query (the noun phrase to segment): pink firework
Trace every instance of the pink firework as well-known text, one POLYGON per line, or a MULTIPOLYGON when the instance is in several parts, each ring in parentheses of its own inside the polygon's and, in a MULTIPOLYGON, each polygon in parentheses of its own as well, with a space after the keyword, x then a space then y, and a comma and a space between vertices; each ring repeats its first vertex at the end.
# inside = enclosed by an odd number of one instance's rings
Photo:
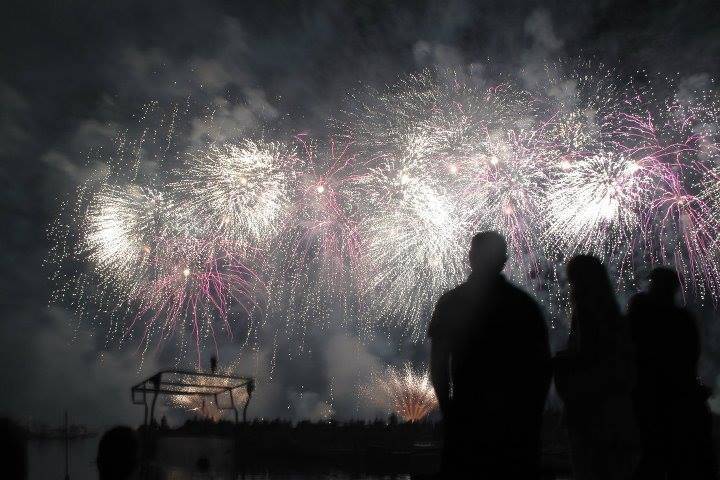
POLYGON ((254 298, 263 285, 255 271, 248 266, 253 256, 237 252, 234 245, 218 239, 202 242, 195 238, 182 237, 160 240, 146 250, 150 266, 150 277, 139 283, 133 299, 137 307, 137 313, 129 328, 132 328, 139 319, 144 321, 144 338, 158 337, 164 339, 189 327, 195 342, 198 365, 200 361, 200 349, 203 338, 215 339, 217 321, 228 336, 234 336, 230 319, 231 310, 239 308, 241 315, 249 316, 254 306, 254 298))
POLYGON ((331 138, 326 147, 321 148, 304 134, 296 137, 301 169, 295 175, 293 206, 289 213, 290 220, 279 232, 273 247, 270 281, 270 302, 267 313, 289 312, 287 329, 302 334, 309 323, 323 324, 333 319, 348 323, 358 319, 358 304, 355 296, 360 248, 357 219, 359 197, 358 186, 359 168, 351 151, 349 142, 340 142, 331 138))
POLYGON ((185 211, 167 195, 129 185, 125 187, 104 187, 93 198, 85 216, 84 233, 81 253, 86 251, 95 277, 83 277, 79 288, 86 289, 92 281, 103 287, 96 289, 100 303, 105 305, 112 318, 113 331, 130 315, 130 324, 122 330, 122 339, 133 334, 135 325, 143 324, 145 347, 154 338, 164 340, 175 334, 182 338, 188 326, 199 358, 201 344, 206 337, 214 339, 216 320, 221 322, 221 329, 232 335, 230 315, 237 305, 241 315, 249 315, 256 295, 262 291, 263 285, 252 266, 258 262, 259 251, 250 248, 238 249, 238 244, 219 237, 208 235, 199 224, 203 219, 185 215, 185 211))

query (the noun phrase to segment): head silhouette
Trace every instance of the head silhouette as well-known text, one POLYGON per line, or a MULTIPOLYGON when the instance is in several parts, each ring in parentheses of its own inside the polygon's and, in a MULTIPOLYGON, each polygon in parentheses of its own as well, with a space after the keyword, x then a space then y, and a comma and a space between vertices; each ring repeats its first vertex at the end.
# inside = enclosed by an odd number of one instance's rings
POLYGON ((471 267, 473 274, 484 276, 490 276, 499 274, 503 269, 507 260, 507 246, 504 237, 499 233, 495 231, 485 231, 475 235, 472 239, 469 257, 471 267))
POLYGON ((579 295, 582 298, 590 296, 594 297, 607 294, 608 292, 612 293, 612 289, 606 268, 598 258, 590 255, 577 255, 570 260, 567 265, 567 274, 571 289, 571 295, 574 297, 579 295))
POLYGON ((97 464, 100 480, 122 480, 130 478, 136 469, 139 462, 139 443, 135 433, 131 428, 119 426, 107 431, 102 437, 99 443, 97 457, 97 464))
POLYGON ((680 283, 677 273, 672 269, 665 267, 660 267, 652 270, 649 276, 650 283, 649 288, 651 294, 666 298, 673 301, 680 287, 680 283))
POLYGON ((606 268, 598 258, 588 255, 579 255, 572 258, 567 264, 567 274, 570 285, 570 298, 573 314, 571 329, 571 334, 587 348, 589 346, 593 348, 602 348, 607 342, 611 342, 619 326, 620 311, 610 279, 606 268))
POLYGON ((606 268, 602 262, 596 257, 589 255, 577 255, 568 262, 567 269, 567 274, 571 292, 571 299, 573 303, 580 302, 590 302, 600 304, 604 306, 612 305, 617 306, 613 287, 606 268))

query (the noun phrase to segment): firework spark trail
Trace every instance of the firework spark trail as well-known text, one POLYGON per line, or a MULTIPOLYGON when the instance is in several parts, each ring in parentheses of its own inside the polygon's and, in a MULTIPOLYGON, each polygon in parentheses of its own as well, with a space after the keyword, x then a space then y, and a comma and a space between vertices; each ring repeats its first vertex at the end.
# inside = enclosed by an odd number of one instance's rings
POLYGON ((308 143, 303 137, 299 136, 307 168, 300 176, 295 211, 295 224, 301 228, 301 234, 296 251, 306 260, 310 254, 322 261, 322 267, 331 283, 342 283, 339 278, 356 268, 359 254, 359 244, 356 213, 360 195, 357 188, 360 176, 354 156, 349 153, 349 144, 337 143, 334 139, 329 139, 329 151, 318 153, 316 144, 308 143))
POLYGON ((343 140, 329 139, 327 146, 320 147, 305 135, 298 135, 295 140, 298 147, 300 169, 296 170, 293 194, 293 206, 289 213, 290 221, 280 230, 272 247, 273 253, 269 267, 271 282, 269 304, 267 310, 269 316, 287 314, 289 334, 296 328, 302 337, 310 321, 321 325, 334 319, 349 325, 360 320, 356 295, 360 243, 357 225, 357 205, 360 200, 358 189, 359 167, 349 149, 350 144, 343 140))
POLYGON ((240 247, 265 243, 276 234, 286 219, 291 206, 291 190, 295 179, 293 165, 294 153, 279 143, 244 140, 236 144, 211 145, 204 149, 194 151, 179 174, 180 179, 169 186, 183 201, 191 216, 204 219, 204 230, 216 230, 218 235, 239 243, 240 247))
POLYGON ((656 255, 654 262, 658 264, 674 264, 687 284, 694 285, 700 295, 704 295, 705 288, 716 291, 720 285, 720 272, 715 262, 707 262, 707 258, 714 258, 713 248, 717 242, 718 234, 717 225, 713 224, 709 207, 704 201, 686 190, 677 175, 670 173, 662 180, 660 195, 652 201, 646 225, 657 233, 656 245, 648 250, 656 255))
POLYGON ((481 144, 482 150, 467 167, 469 182, 463 196, 466 208, 471 217, 472 231, 497 230, 506 236, 510 253, 509 270, 521 277, 539 269, 538 253, 542 251, 542 245, 537 242, 545 189, 548 182, 546 151, 535 143, 540 131, 528 129, 518 131, 486 132, 481 144))
POLYGON ((415 338, 421 334, 422 317, 442 292, 460 281, 465 271, 464 258, 465 241, 468 231, 457 206, 449 196, 432 187, 432 173, 404 165, 399 167, 390 164, 371 170, 362 183, 367 190, 367 211, 363 216, 361 227, 363 241, 364 269, 363 278, 366 283, 363 293, 368 300, 370 312, 380 319, 400 322, 415 338))
MULTIPOLYGON (((217 395, 217 401, 215 395, 170 395, 168 401, 168 405, 175 408, 179 408, 207 420, 217 423, 223 418, 230 405, 234 404, 239 409, 248 401, 248 395, 245 387, 234 388, 230 393, 221 393, 217 395), (233 397, 231 402, 230 395, 233 397)), ((236 380, 214 377, 181 375, 177 380, 182 383, 199 384, 195 391, 216 392, 219 386, 228 387, 235 384, 236 380)), ((220 371, 220 375, 235 375, 235 371, 231 366, 220 371)))
POLYGON ((407 422, 420 422, 438 407, 437 399, 427 371, 416 371, 410 363, 406 363, 400 368, 389 366, 380 374, 374 374, 369 385, 362 388, 362 393, 372 402, 378 406, 390 410, 407 422))
POLYGON ((136 313, 126 331, 130 331, 138 320, 145 321, 144 338, 158 337, 166 338, 190 322, 198 354, 201 334, 214 336, 213 322, 217 318, 221 319, 228 334, 233 336, 227 319, 230 308, 236 304, 248 310, 253 299, 253 289, 261 283, 256 273, 250 268, 252 251, 246 248, 240 253, 233 244, 221 237, 205 238, 192 219, 183 215, 185 211, 172 201, 159 194, 132 186, 125 188, 103 188, 88 211, 85 240, 89 259, 95 264, 101 277, 110 276, 109 282, 120 287, 126 302, 136 304, 136 313))
POLYGON ((209 337, 215 342, 215 324, 218 320, 228 336, 233 337, 229 316, 231 308, 237 306, 248 316, 253 307, 255 290, 262 287, 262 282, 254 271, 247 266, 250 262, 247 257, 242 257, 232 248, 219 241, 204 243, 192 238, 175 238, 157 245, 158 254, 153 257, 154 274, 152 278, 140 285, 134 300, 137 305, 137 313, 129 328, 133 327, 136 321, 143 320, 146 341, 158 337, 165 339, 190 324, 195 344, 195 351, 200 362, 200 344, 203 337, 209 337))
POLYGON ((701 214, 703 230, 702 234, 709 244, 710 255, 704 255, 705 250, 698 252, 696 264, 700 265, 703 271, 710 271, 714 281, 709 282, 709 293, 715 302, 720 295, 720 278, 718 274, 718 260, 720 260, 720 95, 715 91, 695 91, 696 97, 686 105, 682 105, 682 99, 676 99, 670 109, 680 120, 680 126, 691 129, 696 148, 692 150, 695 160, 694 164, 696 173, 693 183, 693 193, 697 192, 697 198, 707 210, 707 214, 701 214))
POLYGON ((599 152, 588 157, 575 160, 562 177, 551 186, 547 195, 547 236, 559 242, 569 252, 583 251, 602 256, 616 254, 618 249, 633 242, 634 234, 637 228, 642 208, 650 197, 652 186, 651 177, 645 174, 644 166, 626 156, 612 152, 599 152))
POLYGON ((675 99, 657 120, 649 116, 641 119, 628 115, 626 121, 646 139, 652 156, 657 162, 656 172, 657 188, 647 210, 643 225, 648 239, 645 250, 652 264, 674 264, 687 290, 701 299, 709 295, 715 297, 720 290, 720 270, 717 265, 717 241, 720 230, 713 207, 718 192, 707 191, 706 187, 713 188, 713 160, 718 150, 711 135, 696 123, 703 112, 683 108, 675 99))
MULTIPOLYGON (((232 315, 267 323, 286 317, 286 335, 303 337, 309 325, 356 324, 369 337, 382 325, 396 326, 416 340, 422 337, 427 317, 440 293, 462 281, 467 272, 466 251, 470 236, 479 229, 496 229, 506 234, 511 252, 508 274, 528 287, 548 291, 563 263, 575 253, 596 253, 611 265, 621 265, 618 285, 634 286, 632 277, 659 263, 676 266, 688 290, 716 300, 720 297, 720 186, 720 98, 716 92, 687 92, 659 103, 644 93, 618 83, 611 74, 558 76, 552 71, 546 84, 522 89, 508 82, 489 87, 467 75, 449 72, 416 74, 350 107, 340 135, 320 142, 302 133, 287 143, 245 139, 191 149, 184 167, 172 171, 169 181, 140 179, 138 153, 132 155, 130 178, 108 174, 100 187, 84 186, 74 214, 80 240, 53 249, 59 260, 83 263, 84 270, 56 275, 63 282, 74 276, 77 309, 91 311, 90 303, 112 316, 117 330, 127 333, 142 324, 146 341, 191 331, 198 354, 206 339, 215 339, 215 329, 231 332, 232 315)), ((122 137, 122 151, 139 151, 138 145, 122 137)), ((169 143, 163 136, 161 152, 167 152, 169 143)), ((560 294, 549 301, 564 302, 560 294)))

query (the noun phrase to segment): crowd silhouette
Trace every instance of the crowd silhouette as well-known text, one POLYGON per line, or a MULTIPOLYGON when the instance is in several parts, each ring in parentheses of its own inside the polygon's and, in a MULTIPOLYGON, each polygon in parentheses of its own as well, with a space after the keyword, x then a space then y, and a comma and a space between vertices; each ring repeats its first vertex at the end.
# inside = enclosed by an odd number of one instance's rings
POLYGON ((445 428, 441 470, 441 478, 465 478, 471 472, 478 478, 540 478, 540 435, 543 409, 552 377, 563 404, 570 443, 573 476, 576 480, 653 479, 717 479, 707 390, 697 380, 699 343, 696 319, 676 302, 680 284, 676 272, 662 267, 651 272, 649 291, 635 294, 623 316, 605 265, 592 255, 577 255, 566 264, 571 311, 568 345, 551 359, 546 326, 536 301, 508 282, 501 273, 508 257, 505 239, 497 232, 481 232, 472 239, 469 257, 472 272, 465 282, 444 294, 438 301, 427 333, 431 341, 431 378, 437 394, 445 428))

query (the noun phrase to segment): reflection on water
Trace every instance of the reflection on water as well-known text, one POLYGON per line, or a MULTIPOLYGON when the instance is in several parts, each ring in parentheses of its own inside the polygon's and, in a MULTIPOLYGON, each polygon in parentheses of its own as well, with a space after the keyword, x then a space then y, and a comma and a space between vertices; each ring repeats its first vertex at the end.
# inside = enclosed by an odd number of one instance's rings
MULTIPOLYGON (((261 471, 232 474, 214 473, 198 473, 194 468, 173 466, 164 468, 157 475, 153 475, 153 480, 284 480, 410 480, 410 475, 379 475, 349 474, 338 471, 297 473, 261 471)), ((63 441, 32 441, 28 443, 29 466, 29 480, 63 479, 65 472, 65 447, 63 441)), ((73 440, 70 445, 70 453, 69 476, 70 480, 97 480, 97 473, 95 459, 99 437, 94 438, 73 440)))
POLYGON ((322 480, 410 480, 410 475, 378 475, 350 474, 340 472, 334 473, 267 473, 252 473, 238 474, 234 479, 229 476, 183 472, 168 472, 167 480, 194 480, 199 479, 226 480, 322 480))
MULTIPOLYGON (((65 472, 65 445, 63 441, 53 440, 33 440, 28 443, 28 456, 29 480, 63 479, 65 472)), ((69 475, 71 480, 94 480, 98 477, 95 462, 99 437, 71 440, 70 444, 69 475)))

